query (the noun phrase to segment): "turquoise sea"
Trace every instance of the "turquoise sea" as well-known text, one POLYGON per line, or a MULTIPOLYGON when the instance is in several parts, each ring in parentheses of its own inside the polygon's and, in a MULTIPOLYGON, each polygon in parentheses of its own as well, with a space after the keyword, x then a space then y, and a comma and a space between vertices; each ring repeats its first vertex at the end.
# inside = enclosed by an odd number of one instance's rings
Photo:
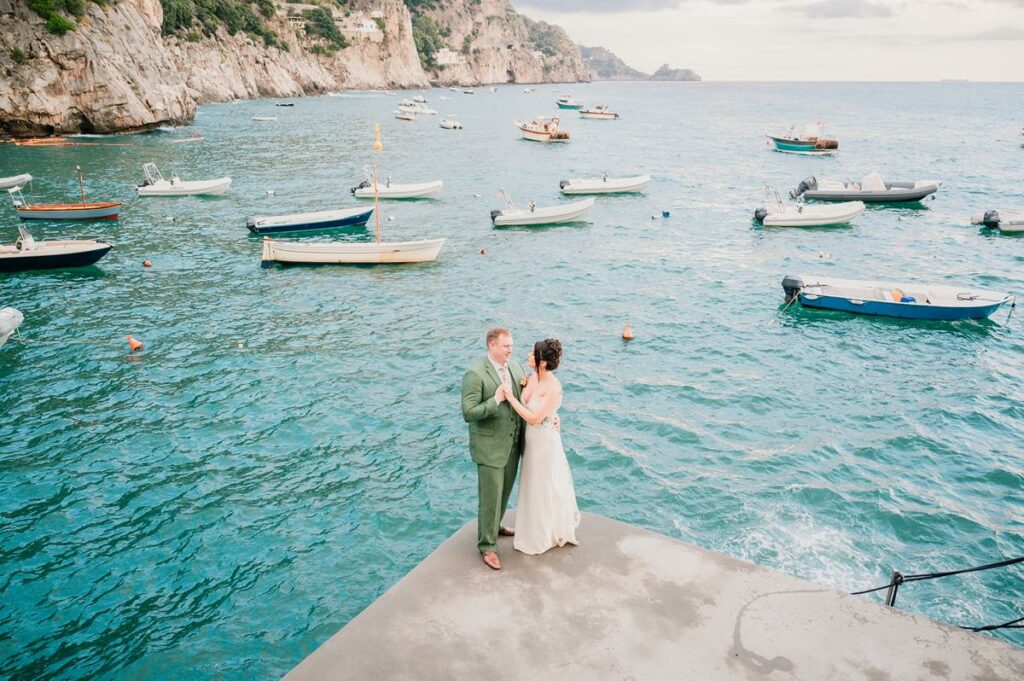
MULTIPOLYGON (((116 249, 92 269, 0 275, 0 304, 24 311, 23 337, 0 350, 0 677, 18 679, 273 679, 288 671, 475 515, 476 483, 457 400, 461 373, 484 352, 483 332, 496 323, 512 326, 519 356, 537 339, 555 335, 565 346, 563 435, 582 508, 850 592, 885 583, 894 567, 908 574, 958 568, 1024 555, 1024 319, 1001 310, 991 321, 945 324, 866 318, 783 307, 782 275, 796 272, 962 284, 1024 294, 1024 240, 972 228, 968 216, 986 209, 1024 206, 1022 84, 603 84, 479 89, 473 97, 441 89, 424 93, 433 108, 460 115, 465 131, 443 131, 433 116, 406 123, 391 117, 398 97, 375 92, 296 100, 293 109, 262 100, 202 107, 189 129, 75 140, 84 146, 39 148, 0 145, 0 175, 31 172, 33 197, 53 202, 78 196, 74 165, 83 166, 89 198, 126 202, 119 222, 33 225, 36 236, 103 235, 116 249), (382 204, 385 239, 448 238, 438 262, 417 267, 259 269, 260 242, 245 231, 246 216, 351 207, 363 164, 374 162, 397 182, 446 181, 438 200, 382 204), (915 207, 871 208, 849 228, 763 229, 750 221, 768 183, 785 192, 809 175, 859 178, 876 168, 888 179, 944 179, 936 199, 915 207), (654 175, 646 195, 601 197, 589 223, 542 229, 494 230, 488 217, 503 186, 519 204, 559 202, 558 180, 604 173, 654 175), (512 120, 554 112, 554 98, 567 90, 589 104, 606 103, 623 115, 615 123, 562 117, 573 141, 552 147, 520 140, 512 120), (137 199, 133 192, 147 160, 191 180, 230 175, 235 182, 224 198, 137 199), (823 119, 842 147, 831 159, 790 156, 767 151, 763 133, 823 119), (372 127, 382 122, 384 152, 372 154, 372 127), (142 352, 128 354, 126 333, 145 342, 142 352), (627 320, 638 336, 631 344, 618 337, 627 320), (174 144, 195 130, 203 143, 174 144)), ((898 607, 956 625, 994 624, 1024 615, 1024 571, 1018 567, 904 586, 898 607)), ((2 240, 16 238, 14 210, 0 205, 2 240)), ((1024 646, 1020 629, 990 634, 1024 646)), ((372 229, 327 238, 368 239, 372 229)))

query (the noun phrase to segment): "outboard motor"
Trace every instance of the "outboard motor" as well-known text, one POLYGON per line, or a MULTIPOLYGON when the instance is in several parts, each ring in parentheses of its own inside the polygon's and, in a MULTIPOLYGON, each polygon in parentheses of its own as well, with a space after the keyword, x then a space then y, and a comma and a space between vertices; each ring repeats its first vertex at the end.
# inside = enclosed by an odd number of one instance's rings
POLYGON ((799 276, 793 275, 785 275, 783 279, 782 284, 785 294, 785 300, 787 304, 791 302, 798 296, 804 285, 802 280, 799 276))
POLYGON ((502 210, 492 210, 490 213, 491 218, 492 222, 499 216, 502 214, 502 210))
POLYGON ((794 190, 791 190, 789 194, 791 198, 795 199, 800 196, 806 191, 812 191, 817 189, 817 184, 815 176, 811 176, 802 181, 794 190))
POLYGON ((570 184, 570 181, 564 179, 560 181, 559 185, 560 189, 563 189, 570 184))
POLYGON ((358 189, 368 188, 371 186, 368 180, 364 180, 358 185, 350 190, 353 195, 358 189))
POLYGON ((767 209, 763 207, 756 209, 754 213, 754 217, 756 221, 761 222, 767 217, 768 213, 767 209))
POLYGON ((997 228, 1001 221, 998 210, 993 210, 991 211, 986 211, 982 216, 973 216, 971 220, 972 224, 978 225, 982 225, 989 228, 997 228))

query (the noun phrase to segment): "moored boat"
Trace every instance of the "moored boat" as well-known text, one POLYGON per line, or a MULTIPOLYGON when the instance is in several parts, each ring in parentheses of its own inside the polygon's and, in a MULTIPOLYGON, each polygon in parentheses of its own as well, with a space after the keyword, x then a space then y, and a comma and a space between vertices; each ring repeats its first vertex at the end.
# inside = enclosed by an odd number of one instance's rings
POLYGON ((979 215, 971 217, 972 224, 979 225, 989 228, 996 228, 1003 232, 1014 233, 1020 233, 1024 232, 1024 210, 991 210, 979 215))
POLYGON ((389 177, 382 183, 378 183, 376 193, 374 189, 374 175, 368 167, 363 167, 364 179, 360 184, 350 190, 356 198, 371 199, 377 198, 382 199, 410 199, 429 198, 440 192, 444 184, 442 180, 438 180, 419 183, 401 184, 393 184, 389 177))
POLYGON ((276 240, 264 237, 261 267, 271 267, 274 263, 300 265, 352 264, 395 264, 428 262, 435 261, 446 240, 445 238, 398 242, 300 242, 276 240))
POLYGON ((271 121, 275 121, 277 120, 276 116, 254 116, 250 119, 253 121, 262 122, 271 121))
POLYGON ((543 208, 537 207, 535 203, 531 201, 525 209, 516 208, 507 192, 503 188, 499 193, 506 205, 505 209, 491 211, 491 218, 495 227, 523 226, 558 224, 580 221, 592 211, 595 204, 595 198, 587 198, 543 208))
POLYGON ((155 164, 146 162, 143 167, 146 182, 136 188, 139 196, 152 196, 165 197, 199 195, 215 196, 222 195, 231 187, 231 177, 224 177, 210 180, 184 181, 173 175, 169 181, 164 178, 155 164))
POLYGON ((113 247, 105 241, 80 239, 70 240, 53 240, 35 241, 25 227, 19 226, 19 239, 13 243, 0 244, 0 272, 11 272, 41 269, 67 268, 92 265, 106 255, 113 247))
POLYGON ((580 109, 579 112, 580 117, 586 119, 611 120, 618 119, 620 114, 612 112, 608 109, 607 105, 601 104, 589 109, 580 109))
POLYGON ((838 140, 824 137, 823 123, 817 122, 806 125, 803 131, 797 134, 794 126, 782 135, 766 135, 770 143, 776 151, 787 153, 809 155, 827 155, 837 152, 839 145, 838 140))
POLYGON ((514 124, 521 132, 523 138, 531 141, 546 142, 569 142, 569 132, 560 128, 560 119, 556 117, 538 116, 528 123, 518 122, 514 124))
POLYGON ((582 108, 583 104, 574 98, 569 94, 564 94, 555 101, 559 109, 578 110, 582 108))
POLYGON ((865 210, 865 203, 857 201, 820 205, 809 205, 801 203, 790 205, 784 205, 778 193, 773 187, 766 187, 767 206, 756 209, 753 218, 765 226, 780 227, 820 227, 846 224, 865 210))
POLYGON ((19 327, 24 320, 24 315, 18 310, 12 307, 0 308, 0 348, 4 345, 10 337, 19 327))
POLYGON ((287 215, 254 217, 247 220, 247 227, 253 234, 263 234, 319 230, 346 227, 365 226, 374 209, 358 207, 348 209, 301 213, 287 215))
POLYGON ((0 189, 8 189, 14 187, 19 187, 29 182, 33 179, 31 175, 26 173, 18 175, 0 178, 0 189))
POLYGON ((12 187, 8 189, 10 195, 18 217, 24 220, 31 219, 60 220, 93 220, 102 219, 117 220, 121 202, 87 202, 84 190, 84 180, 80 166, 76 166, 79 178, 81 202, 77 203, 47 204, 29 204, 22 195, 21 187, 12 187))
POLYGON ((1005 304, 1014 302, 1014 295, 979 289, 960 288, 955 286, 844 279, 814 275, 786 275, 782 282, 787 304, 797 300, 802 306, 868 315, 924 320, 955 321, 989 317, 1005 304))
POLYGON ((829 201, 862 201, 866 203, 894 203, 917 202, 938 191, 942 184, 941 180, 885 181, 876 171, 867 176, 860 182, 849 180, 825 179, 819 180, 812 176, 802 181, 795 189, 790 191, 790 198, 803 197, 808 200, 829 201))
POLYGON ((463 124, 452 115, 450 114, 442 118, 439 124, 440 128, 446 129, 459 130, 463 129, 463 124))
POLYGON ((401 110, 396 110, 394 113, 394 117, 399 120, 410 121, 414 121, 416 118, 415 114, 409 111, 401 110))
POLYGON ((412 101, 405 99, 400 101, 397 107, 399 111, 415 114, 432 115, 437 115, 437 111, 428 107, 423 102, 412 101))
POLYGON ((571 195, 578 194, 597 194, 638 192, 648 186, 651 180, 650 175, 640 175, 631 177, 611 178, 605 173, 599 178, 579 178, 560 180, 560 187, 563 194, 571 195))

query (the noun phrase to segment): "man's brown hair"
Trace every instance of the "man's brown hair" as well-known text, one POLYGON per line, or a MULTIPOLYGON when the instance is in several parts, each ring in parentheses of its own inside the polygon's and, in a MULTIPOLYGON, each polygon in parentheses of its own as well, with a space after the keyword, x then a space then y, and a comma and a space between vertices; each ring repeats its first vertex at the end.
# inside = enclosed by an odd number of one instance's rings
POLYGON ((488 346, 502 335, 511 335, 510 329, 503 327, 496 327, 489 330, 486 335, 486 343, 488 346))

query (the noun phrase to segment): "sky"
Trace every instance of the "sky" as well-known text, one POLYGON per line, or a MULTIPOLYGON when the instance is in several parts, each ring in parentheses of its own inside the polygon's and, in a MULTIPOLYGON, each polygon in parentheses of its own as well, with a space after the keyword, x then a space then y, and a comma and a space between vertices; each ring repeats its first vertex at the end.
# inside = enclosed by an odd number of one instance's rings
POLYGON ((518 10, 530 17, 561 25, 577 43, 608 48, 633 67, 651 73, 665 62, 676 68, 691 68, 707 80, 760 81, 826 80, 833 81, 931 81, 943 79, 968 79, 974 81, 1024 81, 1024 0, 511 0, 518 10))

